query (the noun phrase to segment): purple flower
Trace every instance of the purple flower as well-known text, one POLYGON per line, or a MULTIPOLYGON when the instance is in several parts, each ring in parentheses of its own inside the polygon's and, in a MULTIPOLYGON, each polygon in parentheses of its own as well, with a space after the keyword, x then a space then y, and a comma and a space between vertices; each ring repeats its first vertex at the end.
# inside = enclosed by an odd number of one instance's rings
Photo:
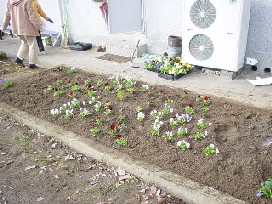
POLYGON ((259 192, 259 193, 256 194, 257 197, 261 197, 263 194, 259 192))
POLYGON ((73 68, 74 71, 78 71, 78 68, 77 67, 73 67, 73 68))
POLYGON ((3 85, 7 82, 4 80, 5 79, 1 80, 2 85, 3 85))

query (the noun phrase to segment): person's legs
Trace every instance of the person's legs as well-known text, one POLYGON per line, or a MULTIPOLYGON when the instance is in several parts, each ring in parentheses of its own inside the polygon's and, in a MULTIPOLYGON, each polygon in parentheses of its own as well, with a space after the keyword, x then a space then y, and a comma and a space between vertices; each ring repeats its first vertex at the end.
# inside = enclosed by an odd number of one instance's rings
POLYGON ((32 68, 36 68, 36 64, 38 63, 38 47, 36 37, 30 36, 26 36, 27 41, 29 46, 29 67, 32 68))
POLYGON ((25 37, 25 36, 18 35, 18 37, 19 37, 21 41, 21 45, 17 53, 17 57, 15 61, 18 64, 23 65, 23 61, 27 56, 29 52, 29 48, 27 40, 25 37))
POLYGON ((41 37, 40 30, 39 32, 39 36, 36 37, 37 42, 39 49, 40 52, 44 52, 45 50, 41 37))

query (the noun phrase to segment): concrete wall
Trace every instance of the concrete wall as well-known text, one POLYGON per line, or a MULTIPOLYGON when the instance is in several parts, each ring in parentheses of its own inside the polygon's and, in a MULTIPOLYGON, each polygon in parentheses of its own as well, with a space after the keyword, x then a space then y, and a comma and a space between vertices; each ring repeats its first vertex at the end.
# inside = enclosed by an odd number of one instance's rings
POLYGON ((168 36, 171 35, 182 36, 182 4, 180 0, 173 0, 169 1, 161 0, 145 0, 145 14, 144 18, 145 22, 145 31, 147 36, 148 48, 148 52, 158 54, 163 54, 163 52, 168 51, 168 36))
POLYGON ((251 11, 251 16, 249 28, 247 48, 246 55, 248 57, 256 58, 259 62, 257 65, 259 71, 263 71, 264 68, 272 68, 272 4, 271 0, 252 0, 251 11))

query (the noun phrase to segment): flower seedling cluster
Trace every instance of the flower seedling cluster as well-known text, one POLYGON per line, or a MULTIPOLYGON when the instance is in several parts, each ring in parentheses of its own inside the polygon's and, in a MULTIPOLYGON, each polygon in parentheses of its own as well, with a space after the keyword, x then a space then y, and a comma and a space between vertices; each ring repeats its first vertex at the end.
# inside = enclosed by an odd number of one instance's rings
POLYGON ((267 199, 272 201, 272 179, 270 178, 263 182, 261 182, 261 186, 258 190, 258 193, 256 195, 259 197, 263 197, 267 198, 267 199))
POLYGON ((13 86, 13 82, 9 80, 1 80, 1 84, 6 88, 12 87, 13 86))
POLYGON ((203 151, 206 156, 211 155, 215 155, 219 154, 219 151, 217 147, 216 148, 214 144, 212 144, 208 145, 207 147, 205 147, 203 151))

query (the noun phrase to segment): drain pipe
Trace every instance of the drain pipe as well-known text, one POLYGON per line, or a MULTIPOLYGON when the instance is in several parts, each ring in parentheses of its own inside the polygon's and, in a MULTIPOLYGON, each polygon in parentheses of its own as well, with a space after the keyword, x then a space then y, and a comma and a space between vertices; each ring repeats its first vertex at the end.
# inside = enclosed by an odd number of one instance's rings
POLYGON ((64 31, 62 30, 64 30, 64 26, 63 13, 63 7, 64 9, 63 4, 63 0, 58 0, 58 9, 60 22, 61 32, 61 42, 62 40, 64 35, 64 31))

